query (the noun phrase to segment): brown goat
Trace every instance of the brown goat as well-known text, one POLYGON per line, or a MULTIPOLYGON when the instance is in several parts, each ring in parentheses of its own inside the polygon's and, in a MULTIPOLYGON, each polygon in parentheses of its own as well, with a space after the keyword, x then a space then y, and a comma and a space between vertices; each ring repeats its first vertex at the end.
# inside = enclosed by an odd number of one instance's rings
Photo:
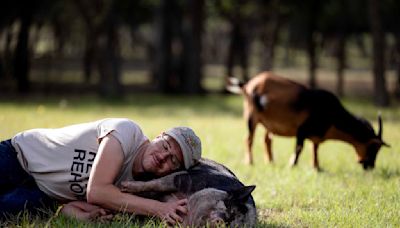
POLYGON ((252 147, 254 134, 257 124, 260 123, 266 128, 265 141, 265 160, 273 161, 273 156, 271 148, 272 140, 272 134, 283 136, 296 136, 296 145, 295 152, 291 160, 291 165, 295 167, 303 147, 304 140, 307 139, 311 140, 313 144, 313 165, 315 169, 320 170, 318 159, 318 150, 319 144, 328 139, 341 140, 353 145, 358 156, 358 162, 362 165, 364 169, 370 169, 374 168, 376 157, 378 152, 382 145, 388 146, 382 139, 382 121, 380 115, 378 119, 379 125, 378 135, 375 133, 371 125, 367 120, 356 117, 345 109, 335 95, 325 90, 313 89, 309 89, 302 85, 288 79, 277 76, 270 72, 264 72, 259 74, 246 83, 242 83, 232 77, 228 83, 227 89, 232 92, 236 93, 240 93, 244 95, 244 117, 248 124, 249 134, 247 138, 247 153, 246 160, 248 164, 253 164, 252 147))

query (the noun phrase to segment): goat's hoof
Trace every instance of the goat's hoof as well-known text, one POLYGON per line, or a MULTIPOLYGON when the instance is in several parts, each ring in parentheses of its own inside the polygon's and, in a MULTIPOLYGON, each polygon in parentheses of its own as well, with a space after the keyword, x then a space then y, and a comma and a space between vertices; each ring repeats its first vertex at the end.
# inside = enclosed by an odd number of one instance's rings
POLYGON ((254 164, 253 161, 245 161, 246 166, 247 165, 251 165, 252 166, 254 164))
POLYGON ((289 165, 291 168, 295 168, 297 166, 297 162, 295 161, 291 161, 290 160, 289 165))
POLYGON ((296 156, 292 156, 289 162, 289 164, 291 167, 295 167, 297 164, 298 158, 297 160, 296 156))
POLYGON ((253 159, 246 157, 244 161, 245 164, 248 165, 253 165, 253 159))
POLYGON ((264 163, 266 163, 273 164, 274 162, 274 160, 273 159, 265 158, 264 159, 264 163))
POLYGON ((321 168, 319 167, 314 167, 314 170, 320 173, 323 172, 325 171, 321 168))

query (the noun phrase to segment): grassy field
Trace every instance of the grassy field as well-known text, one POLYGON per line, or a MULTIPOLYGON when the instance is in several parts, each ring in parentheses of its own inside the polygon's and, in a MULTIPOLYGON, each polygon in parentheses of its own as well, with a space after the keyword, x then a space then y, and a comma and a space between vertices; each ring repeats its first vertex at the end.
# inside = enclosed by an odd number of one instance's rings
MULTIPOLYGON (((391 144, 391 148, 383 148, 378 155, 376 167, 373 171, 365 172, 356 162, 356 155, 352 147, 342 142, 329 141, 320 146, 320 163, 325 172, 317 173, 311 167, 311 153, 308 141, 296 169, 289 168, 288 161, 294 150, 294 138, 275 137, 273 144, 275 161, 273 165, 264 163, 262 142, 264 131, 261 126, 257 130, 254 147, 255 165, 249 166, 244 164, 244 139, 247 133, 246 125, 242 118, 242 98, 238 96, 224 96, 214 95, 190 97, 147 95, 130 95, 124 101, 101 101, 92 96, 61 98, 29 98, 12 101, 0 101, 0 139, 8 139, 18 132, 27 129, 41 127, 50 128, 108 117, 126 117, 132 119, 141 125, 143 130, 150 138, 154 137, 164 129, 177 125, 187 125, 193 127, 202 139, 204 156, 224 164, 236 173, 245 184, 253 184, 257 186, 253 194, 257 205, 260 227, 400 227, 400 155, 400 112, 398 108, 381 109, 384 122, 384 140, 391 144)), ((7 226, 42 227, 83 227, 88 225, 60 217, 56 217, 45 221, 22 219, 6 224, 7 226)), ((378 109, 370 103, 359 99, 343 99, 344 105, 355 114, 363 116, 370 120, 376 129, 378 109)), ((130 219, 120 218, 113 222, 113 226, 130 226, 130 219)), ((147 225, 151 227, 160 225, 150 221, 147 225)))

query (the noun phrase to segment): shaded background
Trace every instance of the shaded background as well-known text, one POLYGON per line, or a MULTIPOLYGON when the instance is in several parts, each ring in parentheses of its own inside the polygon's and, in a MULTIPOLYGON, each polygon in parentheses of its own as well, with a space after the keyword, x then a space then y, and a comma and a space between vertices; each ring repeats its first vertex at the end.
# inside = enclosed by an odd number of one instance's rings
POLYGON ((388 106, 400 93, 400 2, 393 0, 325 0, 247 0, 228 0, 222 1, 204 0, 28 0, 3 0, 0 7, 0 97, 27 96, 38 93, 43 95, 97 93, 100 97, 121 98, 130 93, 139 92, 174 94, 200 94, 212 92, 224 92, 224 81, 226 76, 235 76, 245 81, 258 72, 270 69, 313 87, 327 88, 341 97, 356 91, 380 106, 388 106))
MULTIPOLYGON (((157 136, 161 130, 177 125, 193 127, 203 141, 204 156, 226 165, 246 184, 256 184, 255 196, 260 227, 400 227, 400 194, 399 190, 400 165, 400 110, 399 105, 400 39, 400 1, 390 0, 320 0, 265 0, 217 0, 121 0, 117 1, 101 0, 2 0, 0 6, 0 137, 6 140, 22 130, 40 127, 53 128, 109 117, 126 117, 140 124, 150 139, 157 136), (290 79, 315 87, 327 89, 340 96, 344 106, 356 115, 366 117, 377 130, 377 109, 381 110, 384 121, 384 139, 393 147, 381 149, 375 170, 366 174, 356 162, 356 156, 351 145, 331 140, 320 147, 320 163, 326 172, 318 173, 311 168, 312 152, 307 141, 297 169, 288 169, 287 164, 295 146, 294 137, 274 137, 273 149, 276 163, 272 165, 263 163, 264 129, 258 128, 254 142, 255 165, 251 167, 243 164, 246 123, 242 119, 242 96, 224 96, 224 78, 229 75, 243 79, 252 77, 258 72, 270 69, 290 79), (388 108, 377 108, 375 104, 382 106, 392 105, 388 108)), ((20 225, 78 227, 83 225, 52 217, 49 221, 23 221, 20 225)), ((130 220, 116 221, 116 226, 129 226, 130 220)))

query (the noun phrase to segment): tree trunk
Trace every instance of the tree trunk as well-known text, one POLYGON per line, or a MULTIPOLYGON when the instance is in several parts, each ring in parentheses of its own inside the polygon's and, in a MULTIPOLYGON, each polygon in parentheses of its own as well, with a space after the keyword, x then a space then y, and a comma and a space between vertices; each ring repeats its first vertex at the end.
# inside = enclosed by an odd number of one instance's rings
POLYGON ((90 79, 92 78, 92 73, 94 58, 96 56, 95 53, 95 46, 93 41, 97 38, 94 36, 89 31, 86 35, 86 39, 84 51, 83 56, 83 66, 82 64, 83 69, 84 79, 84 83, 86 84, 90 83, 90 79))
POLYGON ((395 90, 394 94, 395 93, 396 98, 400 99, 400 32, 399 32, 395 34, 395 47, 396 71, 397 78, 396 83, 395 90))
POLYGON ((27 93, 30 88, 29 76, 30 64, 29 41, 29 30, 31 26, 32 22, 32 9, 30 6, 22 7, 21 18, 21 22, 20 31, 19 31, 17 44, 15 52, 14 67, 14 73, 17 80, 17 89, 19 93, 27 93))
POLYGON ((346 47, 346 40, 345 36, 342 31, 341 33, 339 33, 337 41, 338 45, 337 46, 337 75, 338 79, 337 84, 337 94, 340 98, 341 97, 344 95, 344 72, 346 61, 346 51, 345 53, 346 47))
POLYGON ((291 38, 290 40, 291 32, 292 32, 290 28, 287 29, 287 34, 285 38, 283 46, 284 46, 283 61, 283 66, 286 67, 291 67, 294 65, 295 53, 292 47, 291 46, 291 38))
POLYGON ((309 84, 310 88, 316 88, 317 85, 316 80, 316 70, 317 66, 316 49, 316 42, 312 31, 308 36, 309 36, 307 40, 307 50, 309 62, 309 84))
POLYGON ((348 29, 347 24, 347 18, 349 18, 346 2, 345 0, 339 0, 339 5, 341 10, 337 18, 338 30, 337 28, 336 44, 337 72, 337 94, 339 97, 343 97, 344 93, 344 71, 347 58, 346 57, 346 42, 348 29))
POLYGON ((5 34, 6 40, 5 38, 4 46, 1 48, 4 50, 0 57, 1 61, 0 72, 2 79, 2 81, 7 81, 11 79, 12 75, 12 70, 13 70, 11 66, 13 66, 12 61, 13 63, 11 43, 13 38, 11 26, 9 25, 2 30, 5 34))
POLYGON ((12 27, 10 24, 7 28, 7 32, 5 45, 4 52, 4 58, 5 64, 4 68, 5 72, 5 78, 10 79, 12 78, 13 72, 13 66, 12 68, 13 62, 13 52, 11 43, 14 38, 12 31, 12 27))
POLYGON ((374 100, 376 105, 385 107, 389 105, 389 99, 388 92, 386 87, 385 72, 385 60, 384 56, 385 50, 385 39, 383 30, 382 25, 380 1, 378 0, 369 0, 369 11, 370 21, 373 43, 373 63, 374 85, 374 92, 375 90, 374 100))
POLYGON ((266 24, 264 33, 265 33, 262 38, 265 47, 263 52, 262 53, 262 60, 260 68, 260 71, 271 71, 273 68, 275 52, 275 46, 278 36, 280 29, 280 16, 279 7, 280 1, 278 0, 274 0, 271 4, 270 15, 271 13, 270 21, 266 23, 265 22, 261 22, 262 24, 266 24), (269 24, 271 26, 266 26, 269 24))
MULTIPOLYGON (((94 2, 88 1, 74 0, 73 2, 81 16, 84 23, 86 27, 85 41, 84 54, 83 52, 82 65, 83 73, 84 81, 83 79, 84 84, 88 84, 92 76, 94 64, 98 61, 94 58, 98 58, 98 53, 97 45, 99 33, 98 29, 99 25, 96 25, 94 17, 95 17, 95 13, 92 12, 88 6, 94 2)), ((97 9, 97 5, 93 3, 93 8, 97 9)))
POLYGON ((319 2, 318 0, 314 0, 310 2, 309 14, 307 20, 307 30, 306 34, 307 37, 306 42, 307 50, 309 61, 309 85, 312 89, 317 87, 316 78, 317 61, 316 44, 316 22, 318 19, 317 14, 320 7, 319 6, 319 2))
POLYGON ((155 50, 158 50, 155 53, 155 62, 154 75, 156 80, 157 87, 159 91, 166 93, 171 91, 170 81, 168 80, 170 75, 172 71, 172 65, 171 61, 172 57, 172 52, 171 48, 172 40, 172 33, 171 18, 170 13, 172 9, 171 2, 173 1, 161 1, 159 7, 156 11, 156 17, 155 21, 156 25, 156 31, 155 50))
POLYGON ((114 7, 112 7, 108 13, 109 15, 105 17, 104 26, 105 24, 106 29, 103 34, 98 37, 98 50, 97 63, 99 71, 100 78, 99 85, 99 90, 100 96, 107 97, 119 97, 123 95, 122 91, 122 87, 120 83, 120 79, 121 71, 120 72, 121 65, 119 45, 118 29, 118 25, 117 21, 114 7))
POLYGON ((245 82, 249 80, 248 71, 248 34, 246 34, 246 29, 247 23, 246 19, 240 14, 240 10, 239 6, 235 6, 234 12, 232 14, 229 19, 231 24, 230 41, 228 48, 228 53, 226 65, 226 76, 234 77, 234 72, 233 72, 236 61, 238 60, 241 68, 242 74, 242 78, 245 82))
POLYGON ((4 80, 5 71, 3 65, 4 61, 1 55, 0 58, 0 79, 3 80, 4 80))
POLYGON ((186 2, 188 9, 188 14, 185 15, 184 30, 184 35, 183 39, 184 47, 183 65, 185 74, 183 72, 182 78, 183 92, 192 94, 199 93, 203 91, 201 84, 202 73, 201 71, 202 67, 201 50, 202 36, 204 13, 204 0, 195 0, 186 2))
POLYGON ((356 45, 359 51, 362 58, 369 58, 369 56, 365 43, 364 39, 363 34, 358 34, 354 36, 355 42, 356 45))
POLYGON ((102 1, 87 1, 75 0, 74 2, 82 17, 86 25, 87 31, 87 37, 85 51, 83 61, 83 66, 85 78, 85 82, 89 82, 92 72, 92 63, 97 67, 100 78, 97 87, 99 95, 103 97, 119 97, 123 95, 122 90, 122 86, 120 82, 121 70, 121 65, 119 40, 118 31, 119 25, 117 19, 115 1, 110 1, 106 0, 102 1))
POLYGON ((71 31, 65 31, 64 26, 65 24, 66 23, 61 20, 60 16, 56 16, 53 21, 52 24, 53 31, 56 44, 56 49, 55 51, 57 56, 59 56, 59 57, 63 55, 64 47, 67 40, 69 38, 67 34, 67 33, 71 31))

